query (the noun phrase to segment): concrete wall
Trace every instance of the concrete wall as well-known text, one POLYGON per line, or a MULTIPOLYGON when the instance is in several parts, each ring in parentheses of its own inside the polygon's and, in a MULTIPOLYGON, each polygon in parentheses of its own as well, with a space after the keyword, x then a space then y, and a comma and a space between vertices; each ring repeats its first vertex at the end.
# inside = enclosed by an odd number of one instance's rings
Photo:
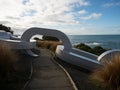
POLYGON ((21 40, 24 41, 28 41, 29 42, 32 36, 36 35, 40 35, 53 36, 57 38, 62 41, 63 44, 65 48, 64 49, 68 51, 71 50, 72 46, 71 42, 70 41, 67 36, 63 33, 57 30, 42 28, 38 28, 34 27, 36 28, 31 28, 25 31, 21 37, 21 40))
POLYGON ((100 62, 104 62, 106 60, 110 61, 112 57, 113 58, 115 55, 119 54, 120 56, 120 49, 112 49, 114 50, 110 50, 103 53, 99 56, 97 60, 100 62))
POLYGON ((101 66, 101 63, 97 61, 97 57, 89 53, 87 53, 88 56, 83 56, 86 55, 85 51, 84 53, 83 53, 78 50, 75 51, 75 48, 73 53, 71 50, 70 52, 68 51, 63 50, 64 46, 60 45, 58 45, 56 51, 56 56, 63 60, 64 61, 74 65, 79 66, 86 69, 91 71, 101 66))

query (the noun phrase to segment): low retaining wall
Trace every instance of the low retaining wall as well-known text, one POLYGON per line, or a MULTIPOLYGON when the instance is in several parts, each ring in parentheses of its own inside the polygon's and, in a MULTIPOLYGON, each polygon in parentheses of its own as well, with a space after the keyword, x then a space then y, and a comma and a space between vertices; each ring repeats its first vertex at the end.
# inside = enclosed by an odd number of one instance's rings
POLYGON ((95 55, 95 57, 91 55, 93 54, 86 53, 90 55, 88 56, 86 56, 86 57, 76 53, 77 52, 78 52, 77 50, 75 53, 75 49, 73 53, 71 49, 70 53, 69 51, 66 51, 62 48, 64 48, 64 46, 58 45, 56 51, 56 56, 58 57, 64 61, 65 61, 71 64, 82 67, 83 68, 90 70, 90 71, 101 66, 101 63, 96 60, 97 58, 95 55), (95 60, 90 58, 90 57, 94 58, 92 57, 96 58, 95 60))

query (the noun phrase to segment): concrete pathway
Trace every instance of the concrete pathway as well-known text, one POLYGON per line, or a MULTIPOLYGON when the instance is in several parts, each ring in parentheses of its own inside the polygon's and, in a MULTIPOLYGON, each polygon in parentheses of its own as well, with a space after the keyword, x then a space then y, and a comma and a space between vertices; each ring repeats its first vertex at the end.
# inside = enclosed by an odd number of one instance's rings
POLYGON ((61 68, 59 64, 58 64, 54 61, 51 53, 49 53, 51 52, 45 49, 41 49, 40 57, 37 58, 33 60, 33 75, 30 81, 26 87, 25 90, 76 90, 78 89, 74 86, 74 82, 73 84, 72 81, 69 76, 70 75, 67 75, 65 71, 63 71, 65 70, 61 68))

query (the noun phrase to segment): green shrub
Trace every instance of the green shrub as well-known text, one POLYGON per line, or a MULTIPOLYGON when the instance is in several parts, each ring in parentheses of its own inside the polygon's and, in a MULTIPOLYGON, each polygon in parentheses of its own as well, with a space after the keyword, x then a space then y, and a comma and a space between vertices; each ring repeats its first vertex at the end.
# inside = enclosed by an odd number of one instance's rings
POLYGON ((37 38, 39 37, 34 37, 34 41, 35 39, 36 41, 41 39, 37 38))
POLYGON ((106 49, 105 49, 100 46, 97 46, 93 48, 93 53, 99 55, 106 51, 106 49))
POLYGON ((91 52, 93 52, 91 47, 88 46, 82 43, 74 46, 74 47, 78 49, 83 50, 89 52, 93 53, 91 52))
POLYGON ((106 51, 106 49, 105 49, 100 46, 96 46, 93 48, 89 47, 89 46, 82 43, 74 46, 74 47, 78 49, 86 51, 94 54, 99 55, 106 51))
POLYGON ((3 31, 9 32, 13 34, 13 32, 10 27, 8 27, 4 25, 0 24, 0 30, 5 30, 3 31))
POLYGON ((59 39, 55 37, 49 36, 43 36, 42 38, 43 40, 52 41, 59 41, 59 39))

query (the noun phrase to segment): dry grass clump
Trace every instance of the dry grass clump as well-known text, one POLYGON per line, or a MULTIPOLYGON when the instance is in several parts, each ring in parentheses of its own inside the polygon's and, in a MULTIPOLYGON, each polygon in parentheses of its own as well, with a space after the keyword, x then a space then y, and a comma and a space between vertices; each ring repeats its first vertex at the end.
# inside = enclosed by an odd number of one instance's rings
POLYGON ((55 52, 57 45, 62 45, 62 42, 56 41, 37 41, 37 46, 41 48, 45 48, 51 50, 51 51, 55 52))
POLYGON ((96 70, 92 73, 90 77, 91 77, 91 78, 95 84, 103 87, 108 90, 120 90, 120 54, 117 54, 115 55, 110 58, 111 60, 109 62, 105 62, 103 67, 100 68, 96 70))
POLYGON ((7 43, 3 42, 0 41, 0 81, 4 80, 4 82, 6 78, 7 79, 9 77, 11 72, 14 71, 17 60, 17 57, 13 51, 7 43))

